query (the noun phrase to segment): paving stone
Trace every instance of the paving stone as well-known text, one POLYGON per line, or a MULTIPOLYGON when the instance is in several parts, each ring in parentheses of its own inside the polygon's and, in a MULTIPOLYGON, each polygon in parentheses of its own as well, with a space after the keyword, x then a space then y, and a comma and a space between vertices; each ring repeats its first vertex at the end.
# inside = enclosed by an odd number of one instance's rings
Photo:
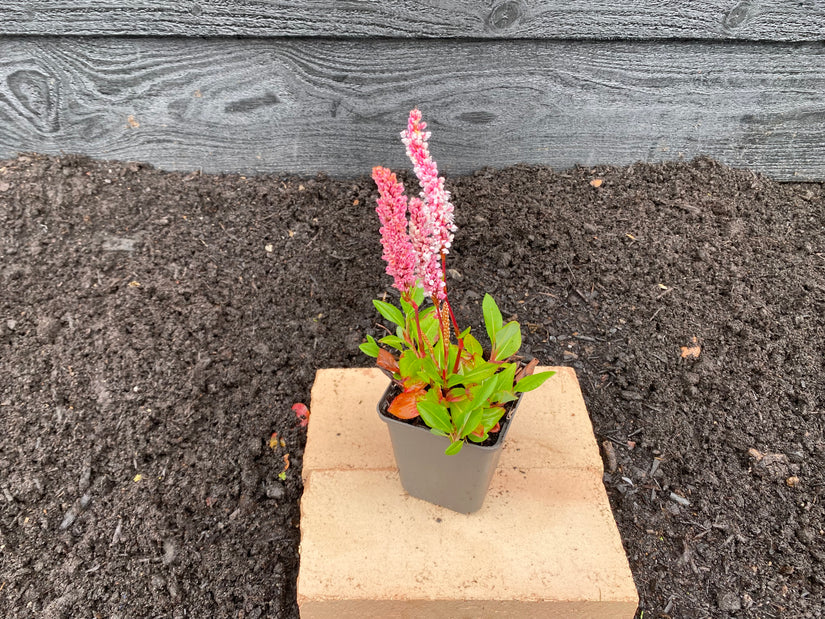
POLYGON ((508 617, 623 618, 632 618, 639 600, 601 479, 603 472, 590 422, 573 369, 553 368, 560 372, 538 390, 526 394, 516 416, 485 503, 479 511, 466 516, 409 496, 400 485, 385 424, 378 419, 375 406, 388 381, 380 371, 369 369, 319 370, 313 390, 304 465, 305 489, 301 505, 301 565, 298 583, 298 599, 303 619, 341 619, 369 617, 454 618, 508 617))

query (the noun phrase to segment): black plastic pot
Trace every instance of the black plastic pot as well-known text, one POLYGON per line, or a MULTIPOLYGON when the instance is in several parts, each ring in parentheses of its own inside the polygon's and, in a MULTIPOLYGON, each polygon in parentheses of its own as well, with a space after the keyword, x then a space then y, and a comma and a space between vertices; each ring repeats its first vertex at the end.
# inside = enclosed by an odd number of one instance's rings
POLYGON ((445 455, 445 451, 450 444, 449 439, 431 433, 428 427, 415 425, 397 418, 387 412, 389 405, 400 390, 391 383, 379 402, 378 409, 380 418, 387 424, 402 485, 410 495, 461 513, 469 514, 481 508, 499 460, 505 437, 520 400, 513 402, 501 422, 501 429, 493 445, 483 445, 466 442, 461 451, 454 455, 445 455))

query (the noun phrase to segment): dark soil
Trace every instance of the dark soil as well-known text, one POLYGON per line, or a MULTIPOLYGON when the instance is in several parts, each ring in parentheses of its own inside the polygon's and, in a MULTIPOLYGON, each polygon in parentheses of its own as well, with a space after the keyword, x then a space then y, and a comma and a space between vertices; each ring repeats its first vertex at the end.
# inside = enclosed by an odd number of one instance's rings
MULTIPOLYGON (((163 173, 139 164, 28 156, 0 163, 0 615, 7 617, 295 617, 302 434, 290 406, 308 398, 316 367, 370 365, 357 347, 367 333, 379 335, 371 299, 392 291, 381 261, 372 182, 163 173)), ((608 465, 619 467, 604 478, 641 598, 644 617, 820 617, 825 603, 825 358, 825 189, 817 184, 781 184, 707 160, 688 163, 570 170, 519 167, 450 179, 459 229, 449 263, 451 296, 460 324, 481 326, 481 296, 491 292, 506 315, 523 323, 526 354, 575 367, 608 465)))

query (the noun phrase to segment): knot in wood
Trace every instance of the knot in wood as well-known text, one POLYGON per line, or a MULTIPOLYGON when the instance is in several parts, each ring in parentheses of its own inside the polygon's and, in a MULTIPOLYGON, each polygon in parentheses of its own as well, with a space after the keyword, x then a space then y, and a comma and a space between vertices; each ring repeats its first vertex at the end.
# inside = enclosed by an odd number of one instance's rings
POLYGON ((521 3, 515 0, 510 0, 497 5, 493 8, 487 19, 487 24, 490 30, 503 30, 508 28, 520 20, 524 13, 524 9, 521 3))
POLYGON ((52 133, 58 131, 59 127, 57 116, 58 102, 57 104, 58 90, 57 81, 52 79, 50 75, 31 69, 20 69, 10 74, 6 79, 6 85, 12 96, 9 100, 14 106, 26 111, 20 115, 28 119, 30 123, 36 127, 38 131, 52 133))
POLYGON ((726 29, 731 30, 738 28, 744 23, 752 17, 751 12, 753 5, 752 0, 742 0, 732 8, 726 15, 723 21, 723 25, 726 29))

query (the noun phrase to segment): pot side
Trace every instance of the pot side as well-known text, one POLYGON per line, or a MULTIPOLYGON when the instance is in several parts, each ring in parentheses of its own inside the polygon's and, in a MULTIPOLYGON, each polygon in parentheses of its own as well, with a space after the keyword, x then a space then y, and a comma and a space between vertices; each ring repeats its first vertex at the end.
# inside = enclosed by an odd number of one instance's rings
POLYGON ((521 394, 502 420, 502 427, 494 444, 484 446, 467 441, 460 452, 454 455, 445 455, 444 452, 451 443, 448 438, 432 434, 427 427, 416 426, 398 419, 387 412, 390 403, 398 392, 396 386, 391 383, 380 400, 378 410, 380 418, 387 424, 402 485, 410 495, 461 513, 469 514, 480 509, 497 466, 506 435, 512 422, 512 418, 521 400, 521 394))

